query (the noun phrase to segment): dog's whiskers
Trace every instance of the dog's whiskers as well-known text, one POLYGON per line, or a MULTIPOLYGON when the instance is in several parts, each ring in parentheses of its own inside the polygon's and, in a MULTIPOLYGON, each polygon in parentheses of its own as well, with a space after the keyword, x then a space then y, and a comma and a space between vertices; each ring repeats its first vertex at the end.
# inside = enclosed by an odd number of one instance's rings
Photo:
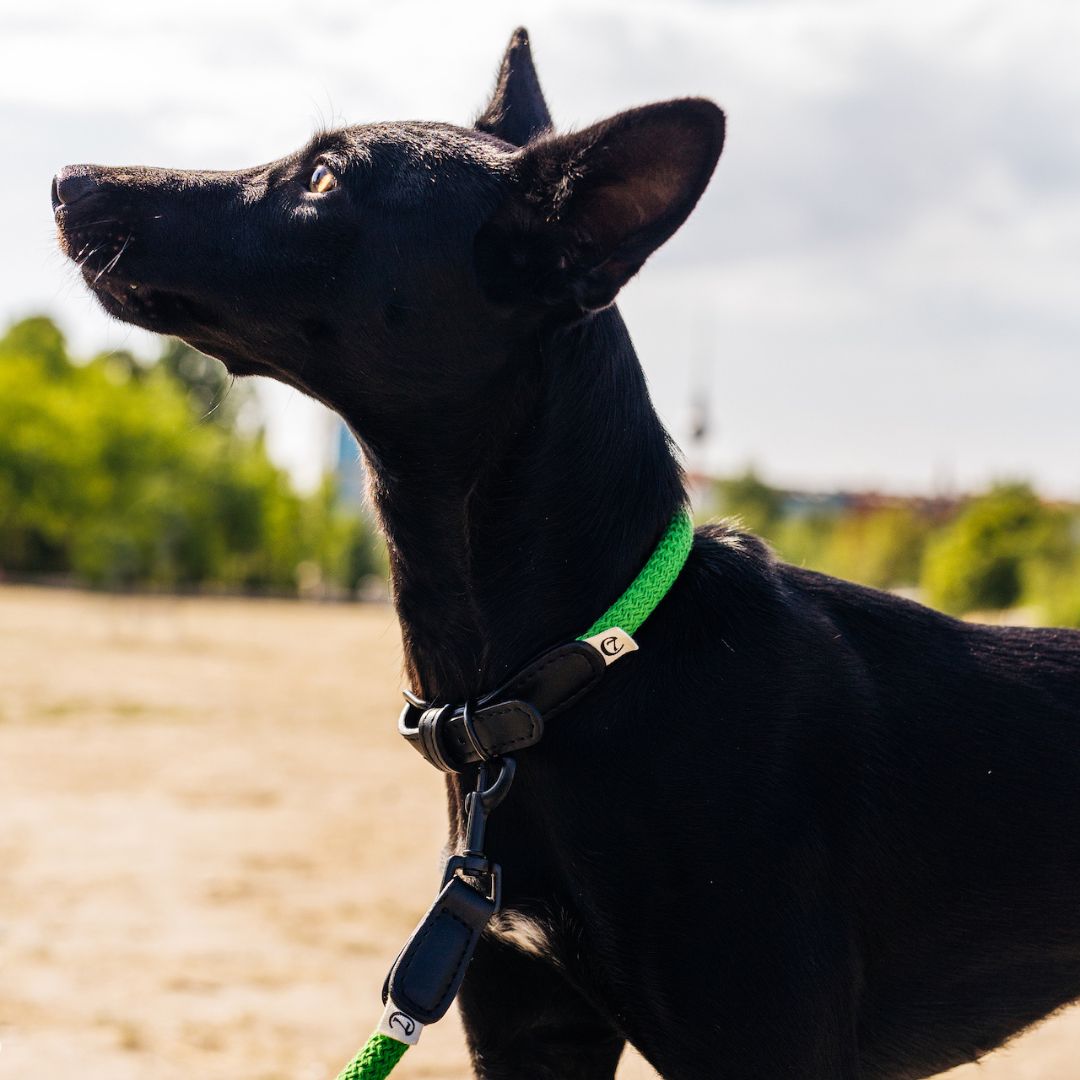
POLYGON ((230 375, 221 393, 202 416, 200 419, 200 423, 205 421, 213 415, 223 404, 228 397, 235 384, 235 377, 230 375))
POLYGON ((94 285, 98 282, 101 277, 109 273, 115 268, 128 245, 132 237, 132 234, 128 234, 121 247, 114 256, 97 274, 94 279, 94 285))
POLYGON ((81 270, 92 257, 100 250, 102 245, 94 245, 85 256, 76 262, 77 269, 81 270))

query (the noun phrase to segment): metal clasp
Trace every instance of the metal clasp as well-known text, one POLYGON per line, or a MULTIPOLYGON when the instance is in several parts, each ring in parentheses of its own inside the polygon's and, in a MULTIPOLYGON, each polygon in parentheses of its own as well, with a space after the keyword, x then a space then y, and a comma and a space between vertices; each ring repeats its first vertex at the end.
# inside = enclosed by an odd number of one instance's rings
POLYGON ((445 866, 443 882, 444 887, 454 875, 465 878, 469 884, 491 900, 497 913, 501 906, 501 867, 490 861, 484 851, 488 817, 503 801, 510 790, 516 771, 516 760, 512 757, 504 757, 483 764, 479 767, 476 788, 465 797, 466 824, 464 853, 450 857, 445 866), (489 783, 491 766, 499 770, 489 783))

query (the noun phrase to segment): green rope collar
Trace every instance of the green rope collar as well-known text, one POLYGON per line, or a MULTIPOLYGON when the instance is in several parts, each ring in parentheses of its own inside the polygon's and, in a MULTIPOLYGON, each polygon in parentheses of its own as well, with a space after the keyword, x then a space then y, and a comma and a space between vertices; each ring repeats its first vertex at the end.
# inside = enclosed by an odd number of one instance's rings
MULTIPOLYGON (((673 518, 648 561, 621 596, 577 640, 586 641, 603 654, 607 663, 612 657, 637 648, 631 637, 652 613, 676 581, 689 555, 693 539, 693 524, 687 509, 680 509, 673 518), (617 652, 611 654, 605 646, 614 631, 620 631, 622 636, 617 643, 617 652)), ((389 1034, 380 1027, 338 1076, 336 1080, 385 1080, 420 1032, 416 1030, 407 1044, 389 1034)), ((388 1005, 388 1014, 394 1009, 392 1000, 388 1005)))
POLYGON ((612 628, 620 629, 632 636, 655 609, 674 583, 682 569, 690 552, 693 538, 693 525, 689 513, 681 508, 673 518, 648 561, 626 590, 615 602, 578 640, 586 640, 612 628))

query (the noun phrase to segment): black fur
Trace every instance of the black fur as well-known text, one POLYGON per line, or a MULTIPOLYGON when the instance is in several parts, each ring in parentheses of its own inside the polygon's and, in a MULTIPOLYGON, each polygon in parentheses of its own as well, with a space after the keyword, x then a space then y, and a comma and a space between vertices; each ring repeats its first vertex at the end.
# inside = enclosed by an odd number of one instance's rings
MULTIPOLYGON (((1080 993, 1080 635, 1064 631, 997 629, 959 623, 913 603, 778 563, 758 540, 722 526, 699 530, 684 574, 637 636, 642 651, 613 667, 601 688, 553 723, 543 743, 521 757, 515 789, 490 825, 490 853, 504 865, 508 908, 545 928, 549 944, 535 957, 495 934, 484 940, 465 984, 461 1007, 479 1077, 609 1079, 628 1039, 669 1079, 893 1080, 925 1076, 979 1056, 1080 993)), ((231 174, 79 166, 62 171, 53 188, 61 239, 108 311, 132 323, 181 336, 240 374, 268 373, 326 402, 347 418, 361 440, 389 544, 410 684, 427 698, 454 701, 490 688, 540 649, 575 637, 627 586, 685 496, 679 467, 650 403, 634 350, 611 299, 692 210, 721 152, 723 114, 695 99, 633 110, 577 134, 553 136, 523 31, 513 38, 493 98, 473 131, 436 124, 383 124, 323 133, 295 156, 231 174), (336 172, 338 188, 318 196, 305 187, 320 160, 336 172)), ((452 834, 461 832, 461 781, 449 782, 452 834)))

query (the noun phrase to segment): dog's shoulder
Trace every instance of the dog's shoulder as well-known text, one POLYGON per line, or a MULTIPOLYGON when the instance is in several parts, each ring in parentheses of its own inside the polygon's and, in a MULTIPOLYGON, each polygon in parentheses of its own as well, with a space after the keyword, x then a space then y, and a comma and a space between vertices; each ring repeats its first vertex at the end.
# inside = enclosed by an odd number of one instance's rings
POLYGON ((711 586, 725 591, 731 590, 748 598, 760 594, 763 600, 782 584, 777 576, 778 567, 782 565, 768 544, 760 538, 741 529, 733 519, 727 519, 700 526, 695 531, 694 540, 687 566, 688 574, 696 579, 699 588, 711 586))
MULTIPOLYGON (((884 656, 918 655, 931 644, 953 641, 958 649, 969 625, 902 597, 788 564, 778 557, 766 542, 726 521, 698 528, 672 615, 675 632, 692 627, 709 647, 755 658, 775 672, 802 672, 808 679, 820 681, 826 668, 836 674, 842 669, 845 680, 860 676, 869 661, 870 667, 884 656)), ((693 648, 691 630, 686 630, 686 648, 693 648)))
POLYGON ((699 655, 716 650, 743 655, 760 652, 763 656, 780 651, 790 655, 795 639, 827 630, 815 603, 802 595, 798 582, 789 576, 790 570, 761 538, 741 530, 733 521, 723 521, 698 527, 686 565, 664 605, 664 635, 673 650, 682 655, 699 655))
POLYGON ((870 632, 879 625, 893 633, 900 631, 918 634, 961 632, 969 625, 902 596, 830 576, 782 561, 764 540, 737 528, 732 522, 723 521, 698 528, 691 559, 699 579, 699 588, 743 609, 749 604, 759 613, 771 611, 788 622, 804 622, 834 631, 840 636, 870 632))
POLYGON ((697 609, 697 620, 736 621, 749 629, 750 616, 763 629, 778 620, 790 625, 793 616, 808 612, 806 598, 801 596, 800 582, 789 573, 794 569, 780 560, 765 540, 741 529, 734 520, 724 520, 697 527, 693 544, 680 584, 683 601, 697 609))

